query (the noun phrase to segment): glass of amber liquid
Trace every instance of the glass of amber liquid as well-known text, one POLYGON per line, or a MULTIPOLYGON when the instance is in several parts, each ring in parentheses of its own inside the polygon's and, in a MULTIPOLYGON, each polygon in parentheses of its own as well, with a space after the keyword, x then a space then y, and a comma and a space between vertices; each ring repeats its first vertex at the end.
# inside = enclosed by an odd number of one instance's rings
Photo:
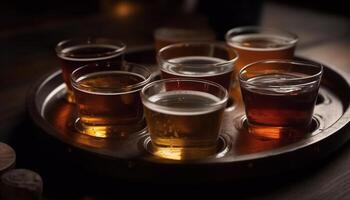
MULTIPOLYGON (((248 64, 261 60, 270 59, 293 59, 294 53, 298 38, 295 34, 282 30, 271 28, 267 28, 252 26, 246 27, 240 27, 234 28, 230 30, 226 33, 226 42, 229 47, 237 52, 239 56, 238 60, 237 60, 233 75, 233 88, 230 94, 234 99, 241 100, 241 94, 239 90, 238 77, 239 72, 242 68, 248 64)), ((233 52, 231 57, 235 57, 235 52, 233 52)))
POLYGON ((218 138, 225 107, 228 99, 228 94, 225 88, 218 84, 204 80, 190 79, 180 79, 165 79, 153 82, 145 86, 141 92, 141 96, 144 108, 147 123, 153 147, 153 151, 155 155, 163 158, 178 160, 199 159, 214 154, 216 151, 218 138))
POLYGON ((87 64, 94 63, 117 62, 122 63, 124 60, 124 54, 127 46, 120 41, 111 39, 103 38, 83 38, 81 39, 70 39, 59 42, 56 47, 56 55, 60 58, 63 77, 64 82, 66 83, 67 89, 67 98, 68 102, 74 103, 74 97, 71 84, 70 76, 73 71, 79 67, 87 64))
POLYGON ((241 69, 239 76, 240 85, 248 124, 249 132, 255 135, 273 139, 294 138, 301 137, 310 131, 310 125, 312 121, 313 112, 317 97, 320 83, 323 71, 323 66, 317 63, 295 60, 263 60, 248 65, 241 69))
POLYGON ((133 133, 141 132, 146 126, 144 118, 143 109, 140 97, 140 91, 151 79, 151 73, 146 67, 129 63, 121 65, 118 61, 117 63, 90 64, 79 68, 73 71, 71 75, 71 81, 78 110, 78 117, 75 123, 75 127, 79 132, 93 136, 100 137, 126 137, 133 133))
POLYGON ((179 43, 184 42, 210 42, 215 41, 215 35, 212 31, 208 30, 193 29, 177 28, 165 27, 161 27, 163 28, 159 28, 154 32, 155 48, 157 53, 161 48, 162 48, 171 44, 179 43))
POLYGON ((170 78, 188 78, 203 79, 215 82, 219 84, 228 90, 230 90, 233 71, 235 62, 238 58, 237 54, 233 55, 232 53, 230 56, 228 47, 223 44, 216 43, 196 42, 190 42, 186 43, 180 43, 169 45, 163 48, 158 52, 157 57, 158 63, 160 67, 161 75, 163 79, 170 78), (230 58, 231 55, 234 58, 230 58))

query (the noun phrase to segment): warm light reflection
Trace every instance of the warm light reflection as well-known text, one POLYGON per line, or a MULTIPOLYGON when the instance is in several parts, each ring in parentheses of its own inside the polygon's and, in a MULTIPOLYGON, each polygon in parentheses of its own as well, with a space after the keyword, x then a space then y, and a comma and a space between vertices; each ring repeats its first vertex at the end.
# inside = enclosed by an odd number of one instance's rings
POLYGON ((133 3, 129 2, 118 2, 120 3, 115 3, 113 6, 113 14, 118 17, 127 17, 132 15, 137 9, 137 5, 133 3))
POLYGON ((154 148, 153 146, 153 154, 159 157, 174 160, 192 160, 196 159, 207 158, 207 157, 215 154, 216 148, 192 148, 172 147, 168 147, 154 148))
POLYGON ((250 125, 248 129, 249 129, 249 133, 254 135, 257 137, 265 138, 266 139, 289 140, 293 140, 304 137, 309 131, 306 129, 299 128, 299 129, 292 127, 276 127, 262 126, 258 126, 250 125))
POLYGON ((253 127, 249 127, 249 132, 254 135, 257 136, 259 136, 263 138, 276 139, 281 139, 282 136, 283 138, 283 128, 281 127, 269 127, 259 126, 255 126, 253 127))
POLYGON ((81 123, 80 124, 78 119, 76 123, 75 124, 75 125, 79 132, 92 136, 101 138, 105 138, 109 136, 108 135, 109 131, 107 126, 87 126, 81 123))
POLYGON ((182 160, 182 153, 180 149, 176 148, 164 148, 160 149, 156 149, 153 153, 155 153, 153 154, 159 157, 164 158, 175 160, 182 160))

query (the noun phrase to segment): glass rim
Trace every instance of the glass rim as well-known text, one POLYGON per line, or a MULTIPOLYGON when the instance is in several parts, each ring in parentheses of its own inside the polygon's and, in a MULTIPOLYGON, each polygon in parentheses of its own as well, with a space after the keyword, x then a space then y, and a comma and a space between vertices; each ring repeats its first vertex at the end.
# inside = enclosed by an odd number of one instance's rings
MULTIPOLYGON (((243 67, 239 72, 239 79, 240 83, 244 83, 245 85, 258 86, 258 87, 262 85, 258 84, 250 83, 245 79, 241 76, 247 69, 253 66, 260 64, 272 64, 277 63, 290 64, 302 66, 307 66, 312 67, 316 69, 318 69, 317 72, 311 75, 308 75, 304 77, 292 78, 286 80, 282 80, 278 82, 281 83, 285 83, 296 82, 305 81, 305 83, 291 84, 286 84, 286 86, 301 85, 306 85, 311 84, 320 79, 323 73, 323 68, 324 68, 322 64, 311 61, 300 60, 284 59, 268 59, 264 60, 260 60, 249 64, 243 67)), ((264 87, 272 88, 281 87, 283 87, 280 85, 267 85, 269 86, 264 85, 264 87)))
POLYGON ((92 60, 107 59, 121 54, 126 51, 127 45, 121 41, 116 39, 103 37, 87 37, 85 38, 71 38, 63 40, 58 43, 57 44, 55 48, 56 55, 61 58, 66 60, 79 61, 87 61, 92 60), (112 50, 105 53, 94 54, 93 56, 87 58, 83 58, 79 57, 69 56, 69 53, 65 52, 63 52, 64 49, 71 48, 77 46, 84 46, 93 45, 91 44, 104 45, 107 47, 114 47, 115 49, 112 50), (70 43, 75 43, 75 42, 79 44, 77 44, 69 45, 68 47, 64 47, 62 46, 66 45, 70 43), (101 43, 95 41, 100 41, 98 40, 104 41, 106 42, 101 43))
MULTIPOLYGON (((222 86, 221 85, 211 81, 201 79, 187 78, 170 78, 166 79, 163 79, 151 82, 144 86, 141 91, 140 94, 142 101, 144 101, 153 105, 155 105, 155 103, 149 100, 150 99, 146 97, 145 91, 153 86, 157 85, 161 83, 172 82, 192 82, 208 84, 215 87, 224 92, 224 97, 220 98, 220 101, 219 101, 209 105, 212 106, 218 106, 227 102, 228 98, 229 98, 228 93, 228 91, 222 86)), ((166 106, 157 105, 157 107, 163 107, 165 108, 166 106)), ((195 91, 197 90, 192 90, 195 91)))
MULTIPOLYGON (((104 87, 88 86, 80 84, 79 84, 78 80, 79 78, 74 76, 80 71, 91 67, 93 67, 100 68, 101 66, 98 65, 103 65, 102 67, 109 67, 106 65, 111 64, 109 65, 117 64, 116 62, 109 62, 107 63, 102 63, 104 64, 96 63, 89 63, 91 64, 84 65, 76 69, 71 73, 70 78, 72 87, 79 90, 88 91, 85 89, 93 89, 93 90, 89 92, 96 93, 100 93, 105 95, 109 95, 124 94, 136 92, 141 90, 143 86, 150 82, 152 78, 152 72, 145 66, 134 63, 129 63, 120 64, 119 62, 118 65, 135 67, 143 70, 147 72, 147 77, 138 73, 137 74, 143 76, 144 80, 135 84, 128 85, 121 88, 112 88, 114 87, 108 88, 104 87)), ((125 73, 130 71, 111 69, 109 70, 95 70, 97 71, 87 73, 79 77, 87 76, 85 75, 89 74, 102 72, 120 72, 125 73)))
MULTIPOLYGON (((185 64, 183 64, 169 61, 169 59, 166 59, 162 58, 161 53, 162 53, 167 50, 175 48, 186 47, 193 46, 191 45, 199 46, 203 45, 207 46, 212 46, 216 48, 226 49, 228 51, 233 51, 235 55, 235 57, 229 60, 218 63, 208 64, 190 64, 193 65, 209 66, 220 67, 224 65, 233 64, 236 62, 239 57, 238 53, 234 50, 228 49, 227 46, 222 43, 214 42, 179 42, 181 43, 177 43, 169 45, 168 45, 160 49, 157 53, 157 59, 159 63, 166 63, 172 65, 181 66, 185 64)), ((159 66, 162 68, 163 65, 159 66)), ((233 71, 233 66, 232 69, 233 71)))
POLYGON ((246 31, 251 31, 259 33, 260 31, 264 31, 268 32, 275 33, 274 35, 280 35, 278 33, 280 33, 284 35, 287 35, 289 39, 292 39, 286 44, 291 45, 295 45, 298 41, 299 40, 298 36, 294 33, 284 29, 280 28, 271 27, 251 26, 239 26, 241 27, 236 27, 229 30, 227 32, 225 35, 225 39, 228 44, 233 44, 231 43, 237 44, 241 44, 241 42, 233 42, 232 39, 235 36, 242 35, 239 33, 243 33, 246 31), (231 35, 233 34, 238 34, 236 35, 231 35))

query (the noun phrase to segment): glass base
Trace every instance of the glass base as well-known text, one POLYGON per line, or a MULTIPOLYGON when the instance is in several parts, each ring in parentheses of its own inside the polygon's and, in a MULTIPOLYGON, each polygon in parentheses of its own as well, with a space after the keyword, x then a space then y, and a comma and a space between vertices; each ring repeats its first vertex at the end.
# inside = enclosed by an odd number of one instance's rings
POLYGON ((324 122, 318 116, 313 116, 310 125, 307 127, 293 128, 295 127, 278 127, 268 126, 256 125, 249 123, 245 115, 241 115, 234 119, 234 127, 241 133, 248 133, 257 138, 261 140, 278 140, 295 141, 299 139, 307 137, 318 134, 320 130, 324 127, 324 122))
POLYGON ((153 154, 159 157, 168 159, 177 160, 191 160, 203 158, 207 157, 216 153, 216 146, 212 147, 185 147, 187 148, 179 147, 162 147, 154 145, 152 145, 153 150, 153 154))
POLYGON ((306 136, 310 131, 314 129, 311 125, 307 127, 280 127, 266 126, 256 125, 248 123, 248 125, 247 123, 249 133, 254 135, 255 136, 265 139, 269 139, 288 140, 299 139, 306 136))
POLYGON ((214 146, 204 147, 203 146, 199 147, 184 147, 164 146, 154 145, 151 140, 149 136, 144 139, 143 142, 144 149, 155 156, 165 159, 178 160, 193 160, 209 158, 219 158, 225 156, 228 151, 230 150, 231 146, 231 137, 226 134, 221 134, 218 139, 214 146))
POLYGON ((81 133, 95 137, 104 138, 114 137, 121 138, 126 138, 130 136, 131 135, 137 134, 141 134, 145 133, 147 129, 145 120, 135 124, 129 125, 93 125, 84 123, 78 118, 75 122, 74 126, 77 131, 81 133))

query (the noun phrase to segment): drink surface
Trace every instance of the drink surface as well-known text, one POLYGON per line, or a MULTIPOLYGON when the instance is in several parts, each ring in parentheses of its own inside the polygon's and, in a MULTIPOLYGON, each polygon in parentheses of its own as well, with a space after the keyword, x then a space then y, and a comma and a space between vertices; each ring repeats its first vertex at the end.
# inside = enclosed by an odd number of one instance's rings
POLYGON ((229 40, 229 44, 232 46, 236 48, 240 48, 248 50, 261 51, 282 50, 290 47, 294 44, 292 42, 291 44, 291 39, 286 37, 273 35, 257 33, 253 34, 248 34, 240 35, 233 37, 229 40))
POLYGON ((177 58, 169 59, 167 63, 164 63, 161 69, 163 78, 174 78, 178 77, 197 78, 205 79, 211 81, 215 82, 221 85, 227 89, 229 89, 231 81, 231 78, 233 70, 233 66, 231 63, 225 64, 220 64, 228 61, 220 58, 202 56, 186 56, 177 58))
POLYGON ((173 148, 177 147, 186 148, 210 148, 212 154, 215 149, 225 106, 224 104, 218 105, 219 99, 213 95, 204 92, 194 91, 185 91, 171 91, 151 96, 149 100, 156 104, 145 104, 145 111, 147 122, 152 140, 155 147, 173 148))
POLYGON ((128 86, 134 85, 145 80, 146 79, 137 74, 129 72, 117 71, 110 72, 100 72, 89 74, 78 79, 78 84, 84 87, 74 87, 76 102, 78 106, 80 119, 82 123, 93 125, 123 125, 137 122, 143 119, 143 113, 142 106, 139 94, 139 88, 135 89, 125 90, 128 86))
POLYGON ((112 95, 117 91, 126 90, 127 93, 129 89, 131 86, 139 83, 145 80, 145 78, 135 73, 119 71, 112 72, 110 71, 100 71, 102 72, 97 72, 89 74, 85 76, 80 77, 77 81, 79 85, 84 87, 84 91, 87 92, 96 93, 100 93, 106 95, 112 95), (102 90, 107 91, 109 90, 109 92, 98 92, 98 90, 102 90))
POLYGON ((151 96, 148 100, 155 104, 146 104, 149 108, 157 112, 164 114, 185 116, 186 115, 192 116, 197 115, 206 114, 219 109, 223 106, 221 105, 214 105, 221 100, 219 98, 211 94, 203 92, 186 90, 171 91, 151 96))
POLYGON ((168 64, 166 63, 162 66, 164 71, 165 71, 172 74, 180 76, 195 77, 204 77, 209 76, 218 75, 229 72, 233 70, 232 66, 224 65, 219 65, 215 66, 215 64, 218 64, 227 62, 227 60, 222 59, 218 58, 203 56, 184 56, 186 57, 181 57, 167 60, 170 63, 177 63, 175 64, 168 64))
POLYGON ((62 50, 60 55, 58 56, 61 58, 66 60, 79 61, 93 61, 106 59, 118 56, 118 51, 120 48, 116 46, 112 45, 94 44, 88 44, 84 45, 79 45, 71 47, 66 48, 62 50))
POLYGON ((318 91, 317 84, 301 85, 286 85, 285 81, 292 78, 298 78, 303 77, 299 74, 268 74, 248 79, 247 84, 243 84, 241 88, 242 94, 244 100, 248 122, 257 125, 292 127, 307 127, 311 122, 314 107, 318 91), (268 87, 273 83, 274 87, 268 87))

